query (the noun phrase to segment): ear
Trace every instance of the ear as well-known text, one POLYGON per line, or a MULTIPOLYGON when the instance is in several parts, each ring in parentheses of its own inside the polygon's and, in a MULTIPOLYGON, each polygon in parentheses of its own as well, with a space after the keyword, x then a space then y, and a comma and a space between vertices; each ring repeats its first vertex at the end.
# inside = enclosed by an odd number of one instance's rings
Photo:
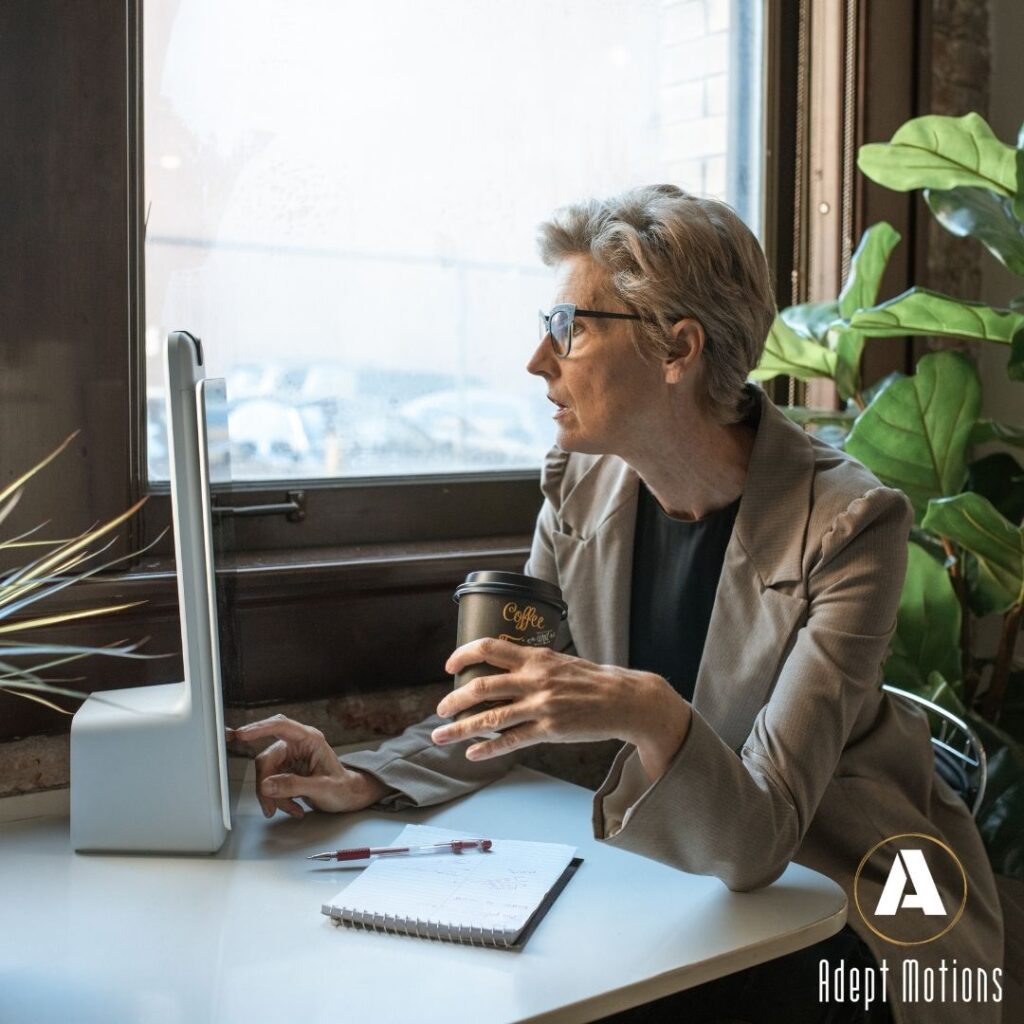
POLYGON ((664 376, 667 383, 673 384, 678 383, 688 374, 696 369, 705 344, 705 332, 700 322, 692 318, 683 318, 672 326, 673 349, 676 355, 664 361, 664 376))

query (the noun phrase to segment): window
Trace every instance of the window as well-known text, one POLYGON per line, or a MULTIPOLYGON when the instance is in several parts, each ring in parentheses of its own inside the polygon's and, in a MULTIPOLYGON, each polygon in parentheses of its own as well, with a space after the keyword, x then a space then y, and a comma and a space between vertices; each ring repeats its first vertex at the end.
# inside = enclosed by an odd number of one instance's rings
POLYGON ((535 343, 537 309, 550 303, 553 273, 539 263, 535 227, 560 204, 642 183, 668 181, 731 201, 756 231, 762 222, 762 0, 491 0, 395 0, 386 7, 329 0, 274 2, 182 0, 146 6, 144 23, 146 244, 146 360, 149 478, 167 480, 160 351, 167 331, 184 327, 203 337, 211 375, 228 378, 234 477, 241 481, 406 477, 536 469, 554 434, 543 386, 523 369, 535 343))
MULTIPOLYGON (((266 133, 222 140, 170 119, 170 136, 154 135, 152 119, 169 80, 162 69, 191 22, 206 45, 183 58, 179 81, 195 92, 192 109, 215 100, 203 71, 251 36, 253 21, 349 10, 341 4, 225 3, 54 0, 52 4, 0 4, 0 86, 20 158, 3 165, 1 248, 18 272, 0 277, 0 304, 6 310, 0 356, 0 468, 8 479, 76 429, 81 431, 58 470, 46 477, 4 524, 11 535, 49 519, 52 536, 72 536, 89 522, 110 519, 147 493, 149 502, 121 531, 119 552, 138 551, 170 525, 169 499, 160 466, 161 422, 146 417, 147 390, 163 386, 146 349, 146 327, 193 329, 207 337, 213 372, 258 391, 267 360, 251 360, 253 344, 213 302, 230 292, 230 264, 215 283, 203 279, 215 249, 154 244, 159 237, 200 238, 196 212, 213 211, 244 176, 239 147, 267 140, 266 133), (205 184, 194 177, 202 155, 220 160, 229 173, 205 184), (150 84, 150 127, 144 141, 143 69, 150 84), (172 200, 188 215, 177 224, 160 221, 172 200), (175 273, 171 298, 154 290, 175 273), (144 277, 149 283, 149 317, 144 314, 144 277), (161 257, 183 260, 161 272, 161 257), (149 251, 142 242, 148 208, 149 251)), ((356 417, 361 464, 329 476, 275 482, 256 475, 279 472, 282 450, 263 449, 270 469, 257 469, 224 500, 239 504, 283 504, 289 491, 302 491, 306 516, 236 518, 234 556, 224 574, 233 594, 225 681, 228 703, 261 704, 362 692, 390 707, 391 693, 436 679, 454 634, 453 585, 473 568, 520 568, 539 501, 536 469, 473 462, 473 471, 408 472, 410 459, 365 468, 376 455, 411 445, 407 429, 395 445, 377 421, 356 417)), ((489 22, 481 27, 470 9, 434 3, 441 38, 424 47, 440 54, 455 10, 489 54, 518 17, 533 30, 507 63, 528 84, 542 67, 550 97, 559 96, 554 75, 603 60, 607 80, 635 82, 656 59, 669 79, 655 84, 678 103, 653 106, 661 92, 627 102, 613 88, 579 100, 605 135, 568 134, 553 102, 546 131, 507 151, 525 171, 548 159, 558 173, 549 198, 508 222, 521 233, 517 259, 540 275, 532 230, 559 203, 616 187, 603 156, 624 152, 637 159, 651 111, 664 112, 664 139, 688 148, 622 183, 659 177, 713 192, 720 182, 751 224, 764 207, 763 239, 778 282, 789 282, 792 259, 798 54, 796 4, 763 3, 766 98, 759 100, 761 3, 517 3, 488 0, 489 22), (725 150, 698 150, 705 101, 722 110, 721 61, 727 61, 725 150), (648 32, 648 45, 622 65, 625 32, 648 32), (764 155, 767 175, 756 161, 730 162, 741 153, 764 155), (650 40, 649 18, 661 26, 650 40)), ((123 615, 84 621, 54 639, 95 644, 149 636, 151 652, 175 652, 179 641, 173 554, 166 534, 137 565, 54 597, 55 609, 102 601, 140 603, 123 615)), ((876 17, 864 75, 888 74, 892 88, 872 91, 877 111, 866 122, 867 138, 881 138, 911 113, 912 68, 898 59, 911 45, 876 17)), ((519 347, 501 396, 516 399, 518 384, 538 386, 522 369, 534 339, 536 307, 551 299, 545 287, 537 298, 480 286, 469 313, 521 319, 509 344, 519 347)), ((439 392, 454 391, 478 424, 476 366, 458 388, 423 378, 401 396, 424 415, 458 424, 439 392)), ((180 679, 181 661, 105 663, 90 670, 89 686, 127 686, 180 679)), ((68 727, 43 708, 0 694, 0 736, 9 739, 68 727)), ((457 336, 458 306, 442 311, 430 306, 415 322, 438 329, 433 342, 457 336)), ((353 367, 331 365, 311 378, 309 388, 345 396, 353 367)), ((478 175, 490 191, 473 193, 468 217, 523 189, 478 175)), ((417 181, 410 145, 389 164, 375 162, 392 182, 417 181)), ((298 40, 281 29, 281 46, 332 49, 318 37, 345 37, 346 28, 329 27, 298 40)), ((357 383, 380 393, 394 367, 367 358, 357 383)), ((481 148, 504 146, 509 127, 471 123, 481 148)), ((414 29, 415 10, 388 5, 394 36, 414 29)), ((339 310, 338 275, 308 303, 339 310)), ((278 351, 302 366, 310 363, 287 333, 278 351)), ((912 208, 893 218, 889 194, 884 214, 907 234, 912 208)), ((378 93, 360 83, 352 101, 372 106, 378 93)), ((506 416, 488 431, 516 430, 516 419, 506 416)), ((460 78, 451 107, 473 92, 460 78)), ((267 243, 281 249, 295 241, 282 231, 267 243)), ((237 108, 251 95, 225 84, 237 108)), ((397 75, 386 50, 378 64, 397 75)), ((703 125, 713 144, 724 131, 703 125)), ((368 141, 351 150, 366 162, 368 141)), ((438 204, 423 200, 412 219, 438 204)), ((360 338, 360 354, 379 351, 360 338)), ((459 228, 460 245, 475 237, 459 228)))

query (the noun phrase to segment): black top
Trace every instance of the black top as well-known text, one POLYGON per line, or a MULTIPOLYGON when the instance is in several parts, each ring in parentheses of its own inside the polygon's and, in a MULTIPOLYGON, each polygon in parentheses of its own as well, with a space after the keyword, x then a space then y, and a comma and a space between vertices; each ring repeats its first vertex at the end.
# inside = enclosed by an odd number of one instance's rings
POLYGON ((642 481, 639 487, 631 593, 630 624, 630 667, 662 675, 687 701, 692 699, 722 566, 741 499, 696 521, 678 520, 665 513, 642 481))

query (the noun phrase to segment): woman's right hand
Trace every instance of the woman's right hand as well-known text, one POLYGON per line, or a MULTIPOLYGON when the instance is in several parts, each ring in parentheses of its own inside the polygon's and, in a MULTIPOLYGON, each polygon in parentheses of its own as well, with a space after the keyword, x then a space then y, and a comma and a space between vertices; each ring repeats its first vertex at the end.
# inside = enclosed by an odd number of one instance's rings
POLYGON ((256 795, 265 816, 269 818, 279 809, 296 818, 302 818, 306 810, 294 799, 300 796, 318 811, 341 812, 362 810, 376 802, 390 790, 373 776, 343 766, 320 730, 279 715, 266 719, 226 731, 228 741, 251 743, 270 737, 276 740, 256 757, 256 795))

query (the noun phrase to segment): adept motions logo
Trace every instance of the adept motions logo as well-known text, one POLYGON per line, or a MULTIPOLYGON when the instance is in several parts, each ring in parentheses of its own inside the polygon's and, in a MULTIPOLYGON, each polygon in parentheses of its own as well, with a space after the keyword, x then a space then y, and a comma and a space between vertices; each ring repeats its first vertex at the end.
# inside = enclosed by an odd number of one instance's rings
MULTIPOLYGON (((856 908, 865 925, 882 940, 905 948, 932 942, 949 932, 963 916, 967 898, 967 879, 962 863, 950 847, 941 840, 918 832, 893 836, 875 845, 862 859, 855 874, 853 890, 856 908)), ((1002 966, 959 962, 955 955, 948 960, 933 948, 923 961, 899 951, 891 963, 884 952, 874 966, 820 958, 818 966, 818 1004, 860 1004, 868 1012, 876 1001, 885 1004, 890 988, 904 1005, 956 1003, 1002 1003, 1002 966)))
POLYGON ((910 946, 931 942, 948 932, 962 916, 967 900, 967 878, 961 862, 949 846, 935 837, 915 832, 891 837, 877 844, 862 859, 854 878, 854 896, 857 909, 865 923, 880 938, 897 945, 910 946))
POLYGON ((875 916, 893 916, 901 908, 919 908, 927 916, 946 916, 946 911, 929 869, 922 850, 910 848, 897 852, 881 896, 874 912, 875 916), (908 880, 912 882, 913 889, 907 893, 908 880))

